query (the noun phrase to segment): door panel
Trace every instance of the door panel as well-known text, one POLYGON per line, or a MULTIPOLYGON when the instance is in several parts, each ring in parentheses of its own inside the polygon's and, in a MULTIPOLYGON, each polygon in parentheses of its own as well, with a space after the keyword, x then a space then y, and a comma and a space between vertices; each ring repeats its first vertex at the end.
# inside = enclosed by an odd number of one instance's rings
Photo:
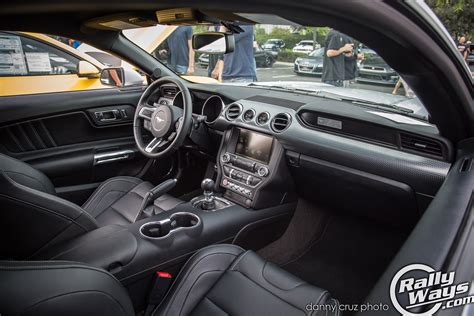
POLYGON ((0 98, 0 108, 3 120, 9 123, 0 125, 0 151, 8 155, 26 162, 45 173, 52 181, 59 195, 80 205, 100 183, 113 176, 141 176, 145 173, 148 160, 136 150, 133 134, 133 119, 136 105, 143 89, 126 90, 108 89, 106 94, 102 91, 93 92, 89 91, 43 95, 0 98))
MULTIPOLYGON (((376 285, 366 301, 372 304, 385 304, 392 306, 389 291, 393 277, 403 268, 411 264, 421 264, 428 265, 436 271, 449 272, 454 270, 456 280, 454 284, 474 280, 474 257, 473 253, 474 236, 472 232, 473 222, 474 162, 474 139, 468 139, 458 144, 457 158, 446 179, 428 208, 398 253, 376 285)), ((435 315, 461 315, 461 309, 470 305, 457 308, 441 310, 435 315)), ((391 308, 383 315, 400 315, 395 308, 391 308)), ((409 310, 414 313, 420 313, 423 306, 409 310)))

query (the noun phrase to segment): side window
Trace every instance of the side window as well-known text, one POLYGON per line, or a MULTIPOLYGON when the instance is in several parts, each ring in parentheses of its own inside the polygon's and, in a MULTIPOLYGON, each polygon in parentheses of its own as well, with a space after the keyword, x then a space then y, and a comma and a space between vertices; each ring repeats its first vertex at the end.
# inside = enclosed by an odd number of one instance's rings
POLYGON ((76 74, 79 61, 76 57, 70 55, 54 47, 30 38, 11 33, 0 33, 0 76, 24 76, 47 75, 53 75, 76 74))

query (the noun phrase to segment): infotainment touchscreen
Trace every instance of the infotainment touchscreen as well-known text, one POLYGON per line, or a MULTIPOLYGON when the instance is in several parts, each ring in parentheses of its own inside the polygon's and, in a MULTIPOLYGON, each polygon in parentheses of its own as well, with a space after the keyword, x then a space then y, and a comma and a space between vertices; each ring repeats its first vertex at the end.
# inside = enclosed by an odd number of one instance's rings
POLYGON ((245 157, 257 160, 264 163, 268 164, 270 159, 273 142, 273 137, 251 131, 243 129, 238 129, 239 135, 235 151, 235 153, 245 157))

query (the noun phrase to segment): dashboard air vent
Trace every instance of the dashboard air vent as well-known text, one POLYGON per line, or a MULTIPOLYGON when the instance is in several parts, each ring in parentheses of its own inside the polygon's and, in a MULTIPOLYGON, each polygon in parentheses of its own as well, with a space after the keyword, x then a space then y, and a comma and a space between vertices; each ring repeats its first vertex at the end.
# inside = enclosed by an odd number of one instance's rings
POLYGON ((285 130, 290 126, 291 122, 291 118, 290 114, 286 113, 280 113, 276 115, 272 119, 271 123, 271 127, 274 132, 279 133, 283 132, 285 130))
POLYGON ((232 103, 234 104, 229 105, 225 113, 225 117, 230 121, 234 120, 237 118, 238 118, 242 111, 242 107, 241 105, 237 103, 232 103))
POLYGON ((400 136, 400 144, 402 149, 406 149, 440 157, 443 157, 443 147, 441 143, 433 139, 423 137, 409 134, 401 133, 400 136))
POLYGON ((169 86, 164 86, 162 87, 161 88, 161 95, 164 97, 170 98, 172 99, 177 94, 178 90, 178 88, 177 87, 169 86))

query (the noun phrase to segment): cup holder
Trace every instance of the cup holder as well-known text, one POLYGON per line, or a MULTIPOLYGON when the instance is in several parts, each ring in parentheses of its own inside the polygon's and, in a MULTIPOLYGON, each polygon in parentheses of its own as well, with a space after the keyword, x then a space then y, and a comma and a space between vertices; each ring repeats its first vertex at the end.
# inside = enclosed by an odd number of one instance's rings
POLYGON ((144 224, 140 227, 140 234, 146 238, 155 239, 159 239, 164 238, 173 233, 180 230, 189 229, 199 225, 201 219, 196 215, 192 213, 181 212, 174 214, 169 218, 159 221, 151 222, 144 224))

